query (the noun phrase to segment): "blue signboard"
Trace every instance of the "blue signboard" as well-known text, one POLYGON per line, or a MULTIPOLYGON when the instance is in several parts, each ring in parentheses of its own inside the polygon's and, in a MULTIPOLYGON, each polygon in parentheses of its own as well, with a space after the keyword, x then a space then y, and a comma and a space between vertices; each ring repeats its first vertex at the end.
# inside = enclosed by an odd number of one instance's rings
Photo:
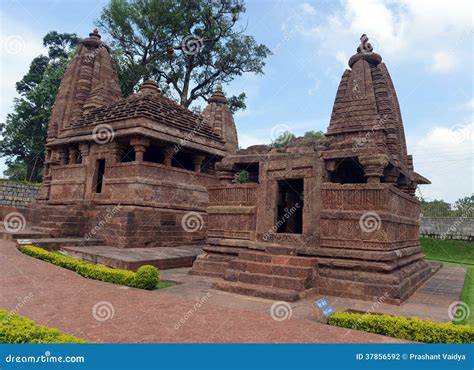
POLYGON ((319 308, 323 314, 326 318, 330 316, 336 312, 334 310, 326 298, 322 298, 317 300, 316 299, 315 303, 319 308))

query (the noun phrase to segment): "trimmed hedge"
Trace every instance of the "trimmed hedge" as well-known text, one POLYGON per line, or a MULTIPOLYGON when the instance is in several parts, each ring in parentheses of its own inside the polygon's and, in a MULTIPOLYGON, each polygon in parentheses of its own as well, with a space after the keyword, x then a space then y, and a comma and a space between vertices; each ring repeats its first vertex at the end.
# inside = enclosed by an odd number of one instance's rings
POLYGON ((329 324, 335 326, 354 329, 397 338, 427 343, 474 343, 474 326, 468 325, 456 325, 452 323, 438 323, 416 318, 407 318, 400 316, 383 315, 373 314, 365 314, 342 312, 338 312, 329 317, 329 324))
POLYGON ((35 246, 29 245, 19 247, 20 251, 25 254, 51 263, 58 266, 74 271, 86 278, 144 289, 152 290, 157 288, 161 288, 159 271, 156 267, 149 265, 145 265, 139 268, 137 273, 128 270, 118 269, 95 265, 95 264, 70 257, 57 252, 51 252, 35 246))
POLYGON ((22 343, 86 343, 84 340, 64 333, 57 329, 37 324, 33 321, 29 319, 3 309, 0 309, 0 343, 13 343, 17 344, 22 343))

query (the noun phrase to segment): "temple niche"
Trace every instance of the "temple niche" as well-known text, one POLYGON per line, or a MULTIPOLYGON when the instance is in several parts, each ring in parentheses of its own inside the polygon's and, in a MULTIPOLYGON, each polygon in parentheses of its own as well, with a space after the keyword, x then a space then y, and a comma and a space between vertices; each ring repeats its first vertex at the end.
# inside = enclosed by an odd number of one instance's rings
POLYGON ((281 300, 294 301, 311 292, 366 299, 384 295, 389 303, 402 303, 436 271, 423 260, 418 238, 420 206, 414 195, 417 185, 430 182, 414 171, 412 158, 407 152, 402 119, 396 93, 387 69, 364 35, 339 84, 325 139, 298 138, 282 148, 260 145, 239 150, 235 124, 222 87, 217 85, 203 112, 192 112, 164 96, 154 81, 144 81, 139 91, 126 98, 122 97, 107 45, 103 43, 97 31, 93 31, 78 47, 61 83, 49 124, 46 146, 44 182, 40 196, 29 208, 28 220, 51 238, 83 237, 95 229, 94 238, 106 247, 129 251, 135 248, 177 250, 185 246, 195 246, 201 252, 196 259, 176 260, 172 267, 192 266, 191 274, 216 277, 215 287, 230 292, 281 300), (184 224, 190 214, 201 223, 192 233, 184 224), (114 214, 96 230, 111 208, 114 214))

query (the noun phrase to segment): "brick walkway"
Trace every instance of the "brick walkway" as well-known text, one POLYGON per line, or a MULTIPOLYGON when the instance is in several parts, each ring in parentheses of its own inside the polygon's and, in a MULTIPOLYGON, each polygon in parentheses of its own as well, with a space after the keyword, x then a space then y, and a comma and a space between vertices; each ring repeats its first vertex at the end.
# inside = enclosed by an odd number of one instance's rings
POLYGON ((156 292, 151 292, 85 279, 70 271, 24 255, 17 251, 13 242, 0 240, 0 307, 15 311, 40 323, 59 328, 65 332, 95 342, 262 342, 400 342, 396 339, 324 325, 306 320, 293 319, 277 322, 268 314, 221 306, 212 303, 212 294, 209 298, 203 290, 202 295, 207 301, 199 307, 195 307, 195 302, 166 292, 166 289, 156 292), (113 310, 113 317, 101 322, 93 316, 93 307, 103 307, 97 310, 96 318, 103 318, 113 310))

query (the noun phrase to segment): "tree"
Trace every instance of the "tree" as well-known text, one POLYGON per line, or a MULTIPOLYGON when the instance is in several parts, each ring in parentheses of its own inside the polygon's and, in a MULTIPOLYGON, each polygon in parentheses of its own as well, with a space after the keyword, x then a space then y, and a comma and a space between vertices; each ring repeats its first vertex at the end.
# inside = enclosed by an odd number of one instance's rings
POLYGON ((447 217, 451 216, 451 205, 443 200, 438 200, 436 199, 432 201, 422 201, 422 215, 425 217, 447 217))
MULTIPOLYGON (((253 37, 244 34, 245 28, 238 28, 239 16, 246 11, 242 0, 210 0, 206 1, 172 0, 113 0, 104 9, 97 24, 112 39, 112 46, 117 50, 114 54, 123 93, 127 95, 134 91, 141 80, 152 78, 161 84, 164 94, 174 97, 184 106, 188 107, 199 98, 206 100, 212 93, 217 84, 229 83, 236 77, 246 73, 264 74, 265 58, 272 54, 265 45, 256 43, 253 37)), ((245 108, 245 93, 229 98, 231 110, 235 110, 245 108)))
POLYGON ((470 217, 474 216, 474 195, 470 195, 472 196, 467 196, 459 199, 454 203, 454 207, 456 210, 457 215, 461 217, 470 217))
POLYGON ((287 130, 287 131, 282 132, 271 144, 272 147, 277 148, 283 148, 287 146, 290 142, 296 138, 294 134, 287 130))
POLYGON ((325 136, 323 132, 321 131, 307 131, 309 132, 305 132, 304 137, 310 138, 321 139, 325 138, 325 136))
POLYGON ((78 39, 75 34, 62 34, 52 31, 45 36, 43 40, 44 47, 48 47, 48 56, 41 55, 33 59, 28 72, 21 80, 17 82, 16 87, 19 97, 14 99, 14 105, 13 112, 7 115, 6 121, 0 124, 0 129, 2 137, 0 141, 0 155, 7 157, 6 162, 8 169, 4 172, 7 176, 19 180, 40 181, 42 176, 41 172, 43 163, 45 138, 51 110, 72 49, 76 46, 78 39))

